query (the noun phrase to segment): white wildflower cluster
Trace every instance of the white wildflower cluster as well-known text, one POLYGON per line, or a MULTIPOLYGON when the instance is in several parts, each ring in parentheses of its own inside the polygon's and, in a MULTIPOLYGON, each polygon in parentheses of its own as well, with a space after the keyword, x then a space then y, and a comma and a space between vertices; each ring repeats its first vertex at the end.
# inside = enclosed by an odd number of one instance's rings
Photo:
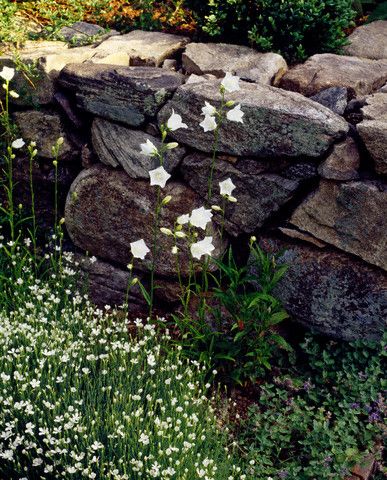
POLYGON ((81 479, 207 479, 241 478, 235 469, 229 465, 206 393, 203 368, 197 363, 184 360, 178 348, 165 348, 169 339, 167 331, 162 337, 152 325, 135 322, 137 333, 133 338, 128 335, 128 325, 111 309, 97 309, 72 287, 63 292, 60 286, 57 291, 42 281, 33 281, 26 275, 23 279, 26 298, 17 300, 12 311, 0 310, 0 478, 81 479))

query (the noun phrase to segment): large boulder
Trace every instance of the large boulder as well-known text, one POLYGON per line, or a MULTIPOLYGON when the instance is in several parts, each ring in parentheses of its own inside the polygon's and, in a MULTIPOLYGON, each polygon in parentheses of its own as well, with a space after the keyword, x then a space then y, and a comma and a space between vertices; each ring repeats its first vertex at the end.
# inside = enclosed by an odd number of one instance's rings
POLYGON ((284 277, 275 289, 274 294, 283 302, 285 307, 294 320, 315 331, 335 338, 349 341, 358 340, 375 340, 381 338, 386 327, 387 311, 387 276, 380 270, 350 256, 327 248, 323 249, 303 244, 296 244, 290 241, 284 241, 271 237, 261 239, 261 246, 267 251, 279 253, 278 262, 288 265, 288 270, 284 277))
POLYGON ((280 82, 280 86, 285 89, 301 93, 307 96, 311 96, 316 94, 322 90, 332 87, 346 87, 351 97, 366 95, 379 89, 387 80, 387 59, 377 60, 347 56, 338 55, 326 53, 327 54, 317 54, 311 57, 303 64, 297 65, 286 73, 280 82))
POLYGON ((151 32, 136 30, 126 34, 112 37, 102 43, 95 49, 92 61, 98 63, 113 63, 114 59, 122 58, 122 65, 145 66, 159 67, 167 59, 173 58, 182 51, 189 41, 189 38, 175 35, 158 32, 151 32))
POLYGON ((60 146, 58 159, 61 161, 70 161, 79 158, 80 150, 72 139, 73 135, 66 129, 63 121, 59 114, 53 111, 37 110, 26 110, 28 111, 15 112, 13 117, 23 139, 27 142, 35 141, 39 157, 47 159, 54 159, 52 147, 56 145, 58 138, 63 137, 63 144, 60 146))
MULTIPOLYGON (((109 261, 125 267, 131 259, 130 243, 143 238, 149 247, 153 244, 153 229, 155 218, 156 188, 149 185, 149 181, 131 179, 123 170, 114 170, 103 165, 96 165, 81 172, 72 185, 67 199, 65 213, 67 231, 76 246, 103 260, 109 261)), ((203 205, 201 199, 192 189, 178 182, 169 182, 162 192, 163 197, 171 194, 173 200, 162 210, 160 225, 169 228, 173 228, 177 217, 203 205)), ((173 242, 171 237, 160 233, 157 240, 158 258, 156 265, 156 273, 165 276, 176 276, 176 256, 171 253, 173 242)), ((187 241, 184 239, 178 242, 181 249, 179 257, 182 275, 188 274, 189 262, 187 251, 187 241)), ((151 265, 152 255, 148 254, 144 261, 135 260, 135 268, 147 272, 151 265)), ((207 234, 213 234, 217 247, 213 254, 218 256, 223 249, 215 231, 215 226, 211 225, 207 234)))
POLYGON ((354 32, 348 37, 349 43, 344 49, 346 54, 358 57, 362 57, 372 59, 387 59, 387 21, 379 20, 381 21, 376 21, 360 26, 354 30, 354 32))
POLYGON ((145 67, 115 67, 110 65, 88 64, 86 65, 67 65, 60 73, 59 82, 61 86, 75 93, 77 104, 80 108, 94 114, 114 121, 118 121, 131 126, 141 126, 147 118, 154 117, 163 104, 171 97, 174 92, 183 82, 183 76, 175 72, 157 68, 145 67))
MULTIPOLYGON (((235 166, 225 160, 217 160, 213 173, 213 194, 211 200, 211 204, 223 205, 223 201, 219 194, 218 182, 231 178, 236 187, 233 193, 237 199, 237 203, 225 202, 225 220, 224 229, 233 236, 243 232, 250 233, 263 225, 265 221, 275 213, 295 195, 301 184, 301 179, 292 180, 278 174, 261 172, 257 161, 251 160, 247 171, 242 164, 247 162, 242 160, 235 166)), ((183 161, 181 169, 184 180, 205 200, 208 192, 208 177, 211 166, 211 158, 202 154, 193 154, 186 157, 183 161)))
POLYGON ((227 71, 247 80, 270 85, 279 81, 279 80, 287 70, 287 63, 281 55, 274 53, 261 53, 247 47, 236 45, 217 43, 190 43, 183 54, 183 67, 188 74, 194 74, 199 75, 208 74, 212 74, 218 77, 223 77, 227 71))
MULTIPOLYGON (((149 171, 159 166, 160 160, 156 157, 145 156, 141 153, 140 144, 145 143, 148 139, 157 147, 161 146, 161 141, 157 138, 140 130, 134 130, 101 118, 97 118, 93 121, 92 130, 92 140, 94 149, 100 161, 105 164, 114 167, 121 166, 133 178, 149 179, 149 171)), ((178 166, 185 153, 185 148, 179 147, 167 152, 164 159, 164 168, 170 173, 178 166)))
MULTIPOLYGON (((317 157, 323 154, 335 140, 340 139, 348 130, 348 123, 328 109, 298 94, 273 87, 244 82, 240 82, 241 89, 227 96, 227 100, 231 99, 240 104, 244 115, 242 124, 226 120, 220 130, 218 148, 220 152, 241 156, 282 156, 295 157, 303 155, 313 157, 317 157)), ((206 100, 218 108, 221 102, 220 81, 209 81, 201 83, 193 83, 180 87, 172 98, 162 109, 159 114, 159 122, 164 124, 173 109, 182 116, 190 128, 176 130, 171 134, 176 140, 205 152, 211 152, 215 136, 210 132, 205 133, 199 124, 204 119, 201 110, 206 100)))
POLYGON ((366 181, 354 181, 346 183, 338 183, 326 180, 322 180, 318 189, 305 200, 295 211, 290 220, 293 225, 340 249, 358 256, 367 262, 387 270, 387 233, 385 215, 387 208, 387 189, 385 185, 376 182, 366 181))

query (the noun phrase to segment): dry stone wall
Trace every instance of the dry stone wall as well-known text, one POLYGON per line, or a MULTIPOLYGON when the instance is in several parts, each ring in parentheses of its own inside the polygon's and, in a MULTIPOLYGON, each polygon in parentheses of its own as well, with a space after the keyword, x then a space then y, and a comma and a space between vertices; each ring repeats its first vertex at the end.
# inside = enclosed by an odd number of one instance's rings
MULTIPOLYGON (((171 226, 176 216, 202 205, 206 199, 213 133, 201 130, 201 109, 206 100, 216 106, 221 102, 219 91, 220 78, 228 71, 241 77, 240 90, 228 95, 229 99, 241 104, 244 123, 225 122, 220 133, 219 153, 214 172, 214 184, 231 176, 238 202, 227 206, 224 241, 217 240, 215 255, 220 255, 230 241, 237 249, 249 235, 255 234, 265 249, 282 253, 279 260, 289 264, 289 272, 276 291, 295 321, 336 338, 378 338, 385 328, 387 309, 387 184, 387 60, 384 48, 377 48, 377 44, 387 44, 387 22, 376 22, 374 27, 366 26, 357 29, 344 56, 329 54, 315 55, 304 63, 289 69, 281 55, 259 53, 248 48, 232 45, 194 43, 185 38, 160 33, 135 31, 124 35, 113 34, 92 45, 72 48, 61 42, 30 42, 20 53, 22 60, 35 68, 34 89, 20 71, 15 86, 23 94, 13 103, 14 118, 25 140, 35 140, 40 148, 33 174, 41 187, 40 209, 49 223, 48 200, 53 185, 51 145, 58 136, 65 137, 59 167, 62 194, 68 194, 64 209, 68 234, 79 255, 78 259, 88 273, 94 299, 102 303, 123 301, 128 277, 129 243, 140 238, 151 241, 155 189, 150 188, 148 171, 156 167, 155 160, 141 154, 139 145, 149 139, 156 145, 160 142, 159 129, 174 109, 189 127, 171 132, 171 138, 179 142, 179 147, 166 155, 165 167, 172 177, 164 192, 173 196, 162 220, 163 226, 171 226), (93 264, 84 255, 85 251, 99 259, 93 264)), ((177 296, 174 262, 168 237, 161 237, 162 259, 157 268, 158 284, 163 287, 155 292, 161 307, 172 309, 177 296)), ((20 156, 17 160, 20 195, 28 198, 28 178, 27 159, 20 156)), ((63 33, 76 44, 91 28, 78 24, 63 33)), ((133 290, 130 297, 132 311, 145 307, 139 291, 133 290)), ((211 228, 215 236, 221 220, 215 214, 211 228)), ((147 282, 145 263, 137 266, 142 280, 147 282)), ((12 65, 12 56, 0 57, 0 65, 12 65)), ((220 198, 215 187, 211 203, 220 203, 220 198)))

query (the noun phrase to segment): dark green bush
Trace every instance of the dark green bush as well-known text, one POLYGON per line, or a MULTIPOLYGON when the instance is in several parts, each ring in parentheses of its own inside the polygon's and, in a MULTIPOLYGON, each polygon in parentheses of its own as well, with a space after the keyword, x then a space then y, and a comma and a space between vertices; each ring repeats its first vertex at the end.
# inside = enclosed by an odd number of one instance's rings
POLYGON ((249 43, 261 51, 276 51, 282 53, 291 62, 303 60, 307 57, 316 53, 339 51, 345 43, 344 29, 351 25, 355 15, 352 0, 214 0, 206 2, 195 0, 188 0, 189 5, 197 12, 200 19, 202 29, 211 37, 225 40, 226 42, 249 43))

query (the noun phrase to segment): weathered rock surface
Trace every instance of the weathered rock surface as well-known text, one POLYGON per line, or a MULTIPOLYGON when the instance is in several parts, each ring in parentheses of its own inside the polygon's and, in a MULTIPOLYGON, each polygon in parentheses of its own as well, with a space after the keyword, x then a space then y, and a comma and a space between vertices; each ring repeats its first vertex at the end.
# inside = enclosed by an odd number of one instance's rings
MULTIPOLYGON (((241 90, 226 96, 240 104, 244 115, 242 124, 226 120, 220 130, 218 150, 223 153, 240 156, 285 156, 294 157, 302 155, 317 157, 324 153, 334 141, 341 138, 348 131, 348 123, 328 109, 298 94, 273 87, 241 82, 241 90)), ((190 84, 180 87, 172 98, 159 113, 159 123, 165 122, 173 109, 182 116, 190 128, 176 130, 171 134, 176 140, 205 152, 211 152, 214 136, 212 132, 205 133, 199 124, 203 119, 201 109, 206 100, 219 108, 221 97, 219 91, 219 81, 207 82, 190 84)))
POLYGON ((100 63, 101 59, 105 63, 111 63, 109 59, 118 54, 126 57, 127 61, 126 65, 139 66, 150 66, 159 67, 167 59, 172 58, 182 51, 189 41, 189 38, 175 35, 158 32, 151 32, 136 30, 126 34, 112 37, 105 41, 95 49, 95 53, 92 60, 100 63))
POLYGON ((86 22, 78 21, 71 25, 62 27, 57 34, 65 41, 70 42, 73 46, 85 44, 87 42, 93 43, 97 38, 101 41, 102 37, 107 38, 113 35, 118 34, 118 32, 112 31, 106 32, 106 30, 100 26, 86 22))
POLYGON ((295 211, 290 220, 292 224, 320 239, 340 249, 358 256, 367 262, 387 270, 387 234, 385 213, 387 209, 387 188, 383 185, 370 181, 360 182, 354 181, 347 183, 337 183, 330 181, 322 180, 318 189, 303 202, 295 211))
POLYGON ((57 113, 48 111, 29 110, 29 111, 18 112, 14 113, 14 119, 20 131, 22 137, 27 144, 32 141, 36 141, 36 147, 38 150, 38 156, 47 159, 53 159, 54 155, 51 148, 56 145, 58 138, 62 137, 64 141, 59 150, 59 160, 64 161, 70 161, 78 157, 80 153, 76 146, 71 140, 66 130, 61 118, 57 113))
MULTIPOLYGON (((301 180, 290 180, 277 174, 269 173, 260 173, 258 164, 256 173, 253 167, 249 168, 249 172, 244 173, 241 169, 225 161, 217 160, 215 166, 213 174, 213 195, 210 203, 222 206, 223 201, 219 194, 219 188, 218 183, 230 177, 236 186, 233 195, 238 199, 237 203, 226 202, 225 213, 226 221, 224 227, 227 232, 234 235, 244 232, 249 234, 263 225, 265 221, 269 218, 293 197, 301 184, 301 180)), ((181 170, 184 180, 205 200, 208 190, 208 177, 212 159, 202 154, 192 154, 185 158, 181 166, 181 170)), ((249 164, 254 165, 254 161, 249 164)))
POLYGON ((280 79, 287 70, 287 63, 281 55, 274 53, 260 53, 250 48, 244 46, 218 43, 190 43, 183 54, 183 67, 188 74, 212 74, 218 77, 223 77, 227 71, 237 75, 243 79, 268 85, 275 84, 280 79))
POLYGON ((357 179, 359 176, 358 171, 360 164, 360 154, 356 143, 354 139, 348 136, 344 141, 338 144, 334 145, 332 153, 328 157, 328 158, 321 163, 318 170, 320 175, 324 178, 341 181, 345 181, 357 179))
POLYGON ((380 90, 380 92, 385 93, 387 93, 387 82, 380 90))
POLYGON ((149 117, 155 116, 163 104, 171 97, 173 93, 183 82, 183 78, 180 74, 157 68, 143 67, 115 67, 108 65, 87 64, 87 68, 83 65, 68 65, 62 71, 59 77, 59 82, 61 86, 76 94, 77 105, 82 109, 94 114, 114 121, 118 121, 131 126, 140 126, 149 117))
MULTIPOLYGON (((159 158, 146 156, 141 153, 140 144, 145 143, 148 139, 157 147, 161 146, 161 141, 155 137, 139 130, 133 130, 121 125, 100 118, 96 118, 93 123, 92 130, 92 139, 94 149, 100 161, 105 164, 113 167, 122 166, 127 173, 133 178, 138 179, 149 179, 149 171, 159 166, 160 162, 159 158)), ((176 168, 185 154, 185 150, 182 146, 167 152, 164 159, 164 168, 170 173, 176 168)))
POLYGON ((328 245, 325 243, 320 241, 311 235, 305 232, 302 232, 293 228, 281 227, 279 227, 279 231, 288 237, 310 243, 320 248, 324 248, 328 245))
POLYGON ((345 111, 347 105, 348 99, 348 93, 346 88, 342 87, 332 87, 321 91, 315 95, 311 96, 310 98, 315 101, 325 106, 331 110, 335 113, 339 115, 343 115, 345 111))
POLYGON ((376 173, 383 175, 387 175, 387 122, 374 120, 367 120, 357 124, 357 129, 364 143, 374 162, 374 166, 376 173))
MULTIPOLYGON (((103 260, 111 261, 125 267, 131 259, 130 243, 143 238, 150 249, 153 242, 154 208, 156 200, 156 188, 150 186, 148 181, 131 179, 123 170, 114 170, 102 165, 97 165, 82 171, 72 185, 67 199, 65 213, 67 230, 75 245, 103 260)), ((160 225, 172 229, 178 216, 202 205, 200 198, 192 189, 178 182, 169 182, 163 192, 163 196, 172 195, 172 200, 162 211, 160 225)), ((165 276, 176 276, 176 257, 170 252, 174 242, 171 237, 161 234, 158 239, 159 259, 156 266, 156 273, 165 276)), ((188 274, 188 259, 186 242, 184 238, 179 245, 181 249, 179 256, 182 274, 188 274)), ((151 265, 152 257, 149 253, 144 261, 135 260, 135 268, 147 272, 151 265)), ((216 248, 214 255, 219 255, 221 249, 219 240, 214 233, 216 248)))
POLYGON ((377 60, 331 54, 325 54, 317 54, 311 57, 303 64, 297 65, 286 73, 280 82, 280 86, 285 89, 301 93, 307 96, 311 96, 316 94, 322 90, 332 87, 347 87, 350 97, 366 95, 379 89, 387 80, 387 59, 377 60))
POLYGON ((278 262, 287 264, 289 268, 284 278, 276 288, 274 294, 281 300, 293 319, 307 327, 331 337, 350 341, 361 339, 375 340, 381 338, 386 327, 387 309, 387 277, 381 270, 370 266, 343 253, 337 252, 331 249, 321 249, 306 245, 299 245, 269 237, 261 239, 261 244, 267 251, 282 252, 278 262))
POLYGON ((387 122, 387 94, 380 92, 376 93, 365 98, 365 105, 361 109, 364 119, 369 120, 377 120, 387 122))
POLYGON ((355 29, 353 33, 348 38, 350 44, 343 48, 346 54, 361 57, 372 59, 387 59, 387 21, 379 20, 361 26, 355 29))

